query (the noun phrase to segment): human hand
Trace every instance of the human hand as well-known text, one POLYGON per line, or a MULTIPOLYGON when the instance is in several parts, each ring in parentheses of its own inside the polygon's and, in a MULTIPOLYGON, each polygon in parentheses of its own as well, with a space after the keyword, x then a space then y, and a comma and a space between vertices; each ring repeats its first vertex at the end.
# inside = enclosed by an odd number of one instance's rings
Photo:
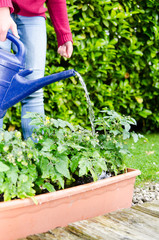
POLYGON ((3 7, 1 8, 0 9, 0 41, 4 41, 6 40, 6 36, 9 29, 12 31, 13 35, 17 37, 18 39, 19 37, 16 24, 11 17, 9 8, 7 7, 3 7))
POLYGON ((69 41, 67 42, 58 48, 58 53, 62 56, 68 58, 70 58, 72 54, 73 50, 73 45, 71 41, 69 41))

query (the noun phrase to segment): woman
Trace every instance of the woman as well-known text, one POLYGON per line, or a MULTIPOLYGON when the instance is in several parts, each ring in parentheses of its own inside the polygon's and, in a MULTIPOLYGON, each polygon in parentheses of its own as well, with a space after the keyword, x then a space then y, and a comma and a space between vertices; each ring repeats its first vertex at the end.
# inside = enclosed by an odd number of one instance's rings
MULTIPOLYGON (((72 37, 67 14, 66 0, 1 0, 0 3, 0 48, 3 48, 5 50, 10 51, 11 47, 11 42, 8 40, 6 40, 6 35, 9 29, 13 34, 21 40, 25 46, 26 52, 26 68, 33 68, 33 73, 27 77, 35 80, 44 76, 45 65, 46 51, 46 34, 45 13, 47 9, 44 6, 45 1, 49 12, 49 14, 51 19, 56 33, 58 45, 58 52, 62 57, 70 58, 73 52, 72 37)), ((24 140, 31 136, 32 133, 31 126, 29 126, 29 120, 22 117, 28 112, 38 112, 44 114, 43 93, 42 88, 22 101, 22 105, 21 122, 24 140)), ((0 118, 0 126, 2 129, 3 122, 0 118)))

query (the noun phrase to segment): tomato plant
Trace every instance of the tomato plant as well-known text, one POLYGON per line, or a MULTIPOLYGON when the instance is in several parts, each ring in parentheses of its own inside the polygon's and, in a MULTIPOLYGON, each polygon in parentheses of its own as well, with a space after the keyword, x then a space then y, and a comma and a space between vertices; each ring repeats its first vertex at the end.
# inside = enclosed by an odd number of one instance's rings
POLYGON ((122 154, 130 154, 125 141, 132 136, 135 143, 141 135, 130 131, 131 125, 135 125, 136 121, 129 117, 125 117, 113 111, 104 109, 95 120, 95 134, 79 125, 73 125, 66 121, 60 119, 56 119, 34 113, 29 113, 24 117, 33 119, 30 124, 35 128, 32 137, 23 142, 21 133, 17 131, 9 132, 4 130, 0 130, 0 193, 3 197, 5 201, 17 198, 24 198, 49 191, 50 192, 76 185, 80 181, 88 180, 97 181, 103 172, 110 175, 116 175, 124 172, 126 168, 122 154))

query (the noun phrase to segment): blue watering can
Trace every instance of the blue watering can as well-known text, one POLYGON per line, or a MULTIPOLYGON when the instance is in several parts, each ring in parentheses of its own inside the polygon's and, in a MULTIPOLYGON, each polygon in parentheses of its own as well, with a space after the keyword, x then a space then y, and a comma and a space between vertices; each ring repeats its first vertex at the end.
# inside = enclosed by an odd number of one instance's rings
POLYGON ((18 50, 16 54, 11 53, 0 49, 0 118, 4 117, 5 114, 8 108, 12 107, 15 104, 21 101, 28 96, 39 89, 54 82, 73 76, 75 76, 75 72, 73 69, 54 74, 39 79, 33 80, 29 80, 25 79, 26 76, 32 73, 32 70, 26 69, 25 68, 25 49, 23 44, 20 40, 10 33, 8 32, 6 37, 16 45, 18 50))

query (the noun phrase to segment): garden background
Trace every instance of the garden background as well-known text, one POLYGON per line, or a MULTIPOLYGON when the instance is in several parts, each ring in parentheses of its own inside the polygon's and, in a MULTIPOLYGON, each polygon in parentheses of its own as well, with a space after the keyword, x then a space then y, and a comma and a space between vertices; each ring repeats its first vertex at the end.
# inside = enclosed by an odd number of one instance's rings
MULTIPOLYGON (((111 109, 126 115, 131 115, 138 123, 137 130, 146 131, 156 131, 159 127, 159 19, 159 1, 151 0, 140 1, 136 0, 128 0, 124 1, 112 0, 67 0, 68 14, 74 42, 74 53, 70 60, 64 59, 57 54, 57 43, 55 33, 47 13, 47 26, 48 40, 46 70, 46 75, 73 68, 82 75, 86 83, 92 103, 95 115, 104 107, 111 109)), ((44 89, 46 115, 61 119, 90 128, 87 104, 84 92, 78 78, 72 78, 55 83, 44 89)), ((8 130, 14 130, 14 128, 20 128, 20 102, 6 113, 4 122, 8 130)))

